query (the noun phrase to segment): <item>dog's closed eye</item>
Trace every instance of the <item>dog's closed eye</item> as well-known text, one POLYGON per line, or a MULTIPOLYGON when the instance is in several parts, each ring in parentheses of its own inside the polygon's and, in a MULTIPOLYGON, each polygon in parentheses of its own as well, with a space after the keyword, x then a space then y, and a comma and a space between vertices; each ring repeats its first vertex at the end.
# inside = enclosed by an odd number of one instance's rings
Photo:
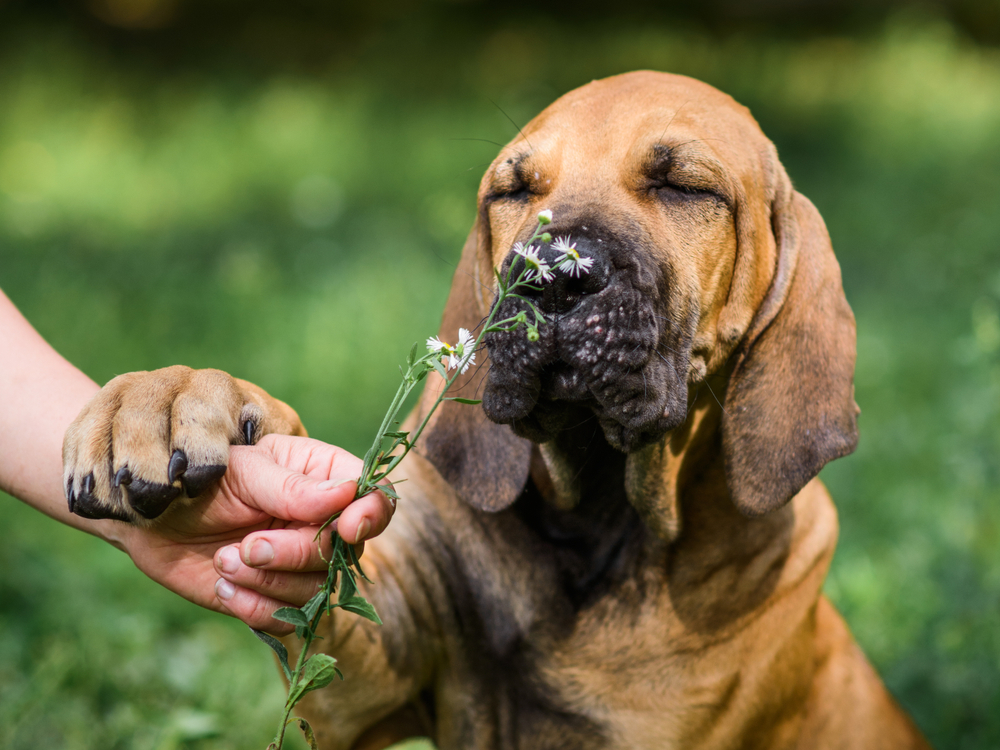
POLYGON ((714 199, 728 206, 729 202, 721 188, 712 177, 710 169, 704 169, 698 164, 679 155, 676 150, 659 144, 653 150, 651 158, 644 171, 645 180, 642 188, 663 201, 674 202, 680 200, 703 199, 714 199))
POLYGON ((526 154, 518 158, 510 158, 498 165, 490 183, 489 192, 486 197, 487 204, 501 200, 524 202, 541 193, 535 188, 539 178, 537 173, 531 173, 526 164, 526 154))

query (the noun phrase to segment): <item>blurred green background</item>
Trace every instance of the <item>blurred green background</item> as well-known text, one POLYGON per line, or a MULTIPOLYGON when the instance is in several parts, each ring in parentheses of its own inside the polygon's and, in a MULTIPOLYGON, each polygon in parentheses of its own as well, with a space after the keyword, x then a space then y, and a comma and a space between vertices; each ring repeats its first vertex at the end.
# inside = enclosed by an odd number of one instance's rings
MULTIPOLYGON (((823 472, 841 512, 843 534, 826 588, 888 685, 939 749, 1000 747, 1000 247, 1000 2, 938 4, 822 2, 659 4, 654 8, 624 0, 613 15, 595 5, 460 2, 361 4, 94 0, 87 2, 0 2, 0 285, 59 351, 101 383, 121 372, 179 363, 224 369, 259 384, 296 407, 314 436, 360 451, 396 384, 396 365, 412 342, 433 333, 474 207, 478 178, 498 149, 526 121, 558 95, 592 79, 643 67, 685 73, 712 83, 752 108, 798 186, 826 217, 858 323, 857 399, 862 408, 860 448, 823 472)), ((111 547, 57 525, 3 496, 0 525, 10 531, 0 556, 0 748, 263 749, 283 693, 268 652, 239 624, 191 606, 148 581, 111 547)))

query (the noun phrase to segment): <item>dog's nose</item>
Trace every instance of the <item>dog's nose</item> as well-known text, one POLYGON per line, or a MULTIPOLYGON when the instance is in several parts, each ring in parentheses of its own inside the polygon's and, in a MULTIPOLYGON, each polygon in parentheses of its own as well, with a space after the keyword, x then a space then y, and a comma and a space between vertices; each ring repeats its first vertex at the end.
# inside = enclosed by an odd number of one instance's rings
MULTIPOLYGON (((553 232, 555 239, 550 243, 537 243, 538 256, 552 272, 549 280, 541 280, 532 285, 539 289, 526 289, 518 293, 531 299, 542 311, 552 313, 565 313, 572 309, 583 297, 600 292, 608 285, 610 274, 610 264, 599 240, 564 238, 553 232)), ((511 263, 515 265, 514 278, 518 276, 524 260, 512 252, 511 263)))

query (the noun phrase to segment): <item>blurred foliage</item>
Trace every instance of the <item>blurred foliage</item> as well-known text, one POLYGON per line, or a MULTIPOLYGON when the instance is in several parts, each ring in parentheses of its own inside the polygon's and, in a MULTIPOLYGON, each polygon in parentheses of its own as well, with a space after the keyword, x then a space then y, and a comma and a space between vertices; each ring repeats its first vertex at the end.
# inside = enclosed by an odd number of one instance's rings
MULTIPOLYGON (((100 383, 121 372, 177 363, 226 369, 263 386, 298 409, 313 435, 359 451, 394 388, 396 367, 411 343, 433 333, 474 207, 479 176, 502 142, 552 98, 591 79, 642 67, 685 73, 712 83, 752 108, 798 185, 827 218, 859 327, 857 398, 863 410, 860 450, 824 471, 842 516, 841 544, 826 588, 887 683, 938 748, 1000 747, 1000 421, 1000 54, 969 39, 969 17, 988 18, 994 3, 953 3, 922 10, 885 2, 873 23, 830 26, 803 21, 801 34, 781 10, 731 23, 661 9, 645 18, 626 2, 620 17, 586 21, 553 12, 507 13, 473 3, 438 3, 425 13, 401 2, 377 11, 349 5, 342 19, 315 3, 257 4, 244 13, 233 3, 96 2, 8 6, 0 29, 0 285, 56 347, 100 383), (148 21, 121 19, 141 6, 148 21)), ((0 746, 10 748, 262 748, 277 716, 283 690, 268 655, 241 625, 197 609, 151 584, 116 550, 48 521, 5 497, 0 522, 14 531, 0 554, 0 746)))

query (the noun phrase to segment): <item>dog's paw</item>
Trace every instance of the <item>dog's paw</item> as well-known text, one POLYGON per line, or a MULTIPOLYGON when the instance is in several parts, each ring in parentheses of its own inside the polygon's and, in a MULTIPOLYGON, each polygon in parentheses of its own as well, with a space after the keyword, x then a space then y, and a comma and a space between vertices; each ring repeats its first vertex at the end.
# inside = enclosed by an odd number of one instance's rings
POLYGON ((157 518, 182 494, 192 498, 202 494, 227 471, 230 445, 255 444, 265 433, 306 434, 294 410, 254 385, 217 370, 194 370, 179 365, 154 371, 129 373, 114 378, 87 404, 66 432, 63 448, 64 486, 70 511, 86 518, 110 518, 130 522, 157 518))

